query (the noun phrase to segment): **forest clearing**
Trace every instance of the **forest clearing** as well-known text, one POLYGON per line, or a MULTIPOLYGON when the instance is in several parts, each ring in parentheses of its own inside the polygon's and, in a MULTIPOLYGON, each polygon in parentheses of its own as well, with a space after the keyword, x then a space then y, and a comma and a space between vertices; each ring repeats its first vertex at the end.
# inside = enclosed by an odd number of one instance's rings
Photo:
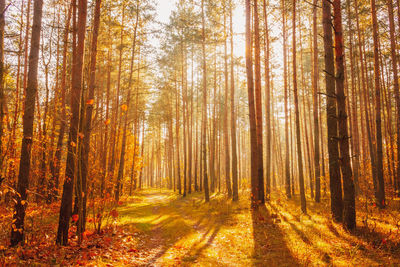
POLYGON ((0 266, 85 266, 400 266, 400 0, 0 0, 0 266))
MULTIPOLYGON (((118 214, 101 235, 93 234, 92 225, 88 225, 89 233, 80 246, 77 242, 77 237, 72 237, 70 247, 56 248, 49 237, 56 233, 56 219, 51 212, 42 216, 33 214, 28 216, 30 236, 28 236, 26 248, 22 249, 4 250, 1 252, 9 264, 34 264, 108 266, 263 266, 391 266, 400 265, 399 231, 396 225, 396 217, 392 217, 389 211, 385 212, 371 207, 367 224, 370 228, 362 227, 353 235, 345 231, 340 225, 330 222, 328 200, 323 198, 321 205, 312 205, 308 216, 302 214, 298 207, 299 199, 295 198, 288 202, 280 200, 285 195, 276 195, 275 200, 256 211, 251 211, 248 198, 241 199, 238 203, 227 201, 222 194, 216 194, 209 203, 205 205, 201 193, 195 193, 186 198, 181 198, 168 189, 152 189, 139 192, 136 196, 125 199, 117 208, 118 214), (42 234, 44 228, 47 236, 42 234)), ((360 217, 365 218, 363 213, 360 217)))

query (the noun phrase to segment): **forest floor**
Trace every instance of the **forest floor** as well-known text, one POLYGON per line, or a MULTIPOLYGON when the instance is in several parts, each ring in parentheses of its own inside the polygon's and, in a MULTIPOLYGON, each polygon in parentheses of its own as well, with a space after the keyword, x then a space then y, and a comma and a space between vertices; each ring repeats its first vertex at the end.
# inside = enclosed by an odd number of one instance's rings
MULTIPOLYGON (((251 211, 248 198, 242 197, 238 203, 233 203, 222 194, 214 194, 210 203, 204 203, 203 194, 195 193, 183 198, 170 191, 153 189, 142 191, 120 203, 117 209, 116 221, 101 234, 88 234, 80 246, 73 240, 70 246, 60 247, 53 245, 57 219, 56 215, 57 206, 50 206, 40 214, 40 222, 31 224, 42 227, 30 227, 27 244, 23 247, 8 249, 4 240, 9 232, 7 227, 0 222, 0 265, 5 264, 86 265, 103 266, 276 266, 400 266, 400 251, 399 214, 389 210, 380 211, 372 205, 369 209, 368 228, 365 222, 365 213, 359 212, 358 231, 349 234, 338 224, 331 222, 329 214, 330 209, 326 199, 320 205, 308 201, 308 215, 302 215, 296 198, 286 201, 283 196, 275 195, 269 203, 255 211, 251 211)), ((246 191, 243 196, 248 195, 246 191)))

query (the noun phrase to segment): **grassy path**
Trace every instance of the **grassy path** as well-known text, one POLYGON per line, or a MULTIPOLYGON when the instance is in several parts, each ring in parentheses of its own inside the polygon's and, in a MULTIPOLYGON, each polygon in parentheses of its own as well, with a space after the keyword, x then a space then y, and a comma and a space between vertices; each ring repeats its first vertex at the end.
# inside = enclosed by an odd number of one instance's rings
MULTIPOLYGON (((358 265, 369 266, 377 266, 390 264, 400 264, 400 257, 396 248, 396 244, 384 242, 375 246, 370 241, 371 236, 366 237, 360 234, 350 235, 339 226, 330 222, 327 205, 309 205, 310 216, 302 216, 295 200, 281 203, 279 198, 255 212, 250 210, 248 199, 242 199, 238 204, 227 201, 223 195, 215 195, 210 203, 204 203, 202 195, 196 193, 184 198, 178 196, 171 191, 145 190, 136 195, 119 208, 119 225, 131 232, 137 237, 137 250, 134 263, 140 266, 296 266, 354 266, 358 265)), ((372 237, 373 242, 380 241, 381 236, 372 237)))
POLYGON ((138 264, 161 266, 183 265, 214 266, 246 266, 257 265, 261 266, 268 262, 273 266, 294 266, 298 264, 286 247, 279 230, 267 214, 259 214, 255 221, 260 222, 253 222, 251 213, 246 201, 233 204, 221 197, 216 197, 208 204, 203 203, 202 195, 196 194, 183 199, 168 191, 157 192, 153 190, 140 192, 126 205, 118 209, 121 217, 119 224, 139 232, 139 239, 148 241, 138 244, 139 255, 137 256, 138 264), (253 237, 252 227, 257 229, 253 237))

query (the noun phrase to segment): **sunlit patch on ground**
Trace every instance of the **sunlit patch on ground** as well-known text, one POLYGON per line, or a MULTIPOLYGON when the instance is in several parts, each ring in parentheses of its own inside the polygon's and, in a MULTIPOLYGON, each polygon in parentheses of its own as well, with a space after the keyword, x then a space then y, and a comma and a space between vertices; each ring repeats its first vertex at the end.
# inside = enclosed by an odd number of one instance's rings
MULTIPOLYGON (((329 203, 326 198, 319 204, 308 201, 308 215, 303 215, 300 210, 298 197, 288 200, 280 194, 273 195, 271 201, 255 210, 251 210, 247 191, 242 194, 239 203, 234 203, 223 194, 214 194, 210 202, 205 204, 202 193, 194 193, 184 198, 171 191, 154 189, 138 192, 132 197, 123 200, 117 209, 118 216, 115 221, 100 234, 90 234, 79 247, 76 241, 73 237, 70 246, 61 248, 54 246, 54 239, 57 219, 51 211, 40 215, 30 211, 28 217, 33 217, 36 225, 25 248, 3 250, 0 255, 14 264, 76 264, 98 266, 282 266, 392 266, 400 265, 400 238, 397 225, 398 212, 390 208, 382 211, 370 206, 367 217, 362 206, 358 207, 358 231, 349 234, 341 225, 331 221, 329 203), (40 224, 42 229, 49 229, 45 235, 36 231, 40 224)), ((0 225, 5 229, 7 225, 4 220, 0 225)), ((58 206, 48 207, 55 211, 58 206)))

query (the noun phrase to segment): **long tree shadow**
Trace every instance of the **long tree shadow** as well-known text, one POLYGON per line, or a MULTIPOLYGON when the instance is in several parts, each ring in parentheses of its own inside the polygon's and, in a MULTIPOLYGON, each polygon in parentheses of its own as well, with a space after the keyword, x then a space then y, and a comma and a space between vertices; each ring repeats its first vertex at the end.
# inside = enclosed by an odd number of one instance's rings
POLYGON ((203 232, 200 238, 192 244, 190 248, 186 253, 183 259, 188 262, 194 262, 201 256, 203 252, 212 245, 214 241, 222 227, 226 222, 230 220, 231 213, 227 214, 217 214, 214 220, 206 220, 210 218, 208 214, 204 214, 196 224, 198 228, 202 228, 203 232), (201 222, 205 222, 202 225, 201 222))
POLYGON ((271 215, 264 205, 252 210, 253 237, 254 239, 254 260, 253 262, 254 266, 299 266, 300 264, 296 258, 292 254, 288 247, 284 238, 284 235, 280 228, 275 224, 271 215))
MULTIPOLYGON (((193 211, 195 203, 201 200, 195 196, 189 196, 185 199, 175 195, 150 192, 143 192, 142 195, 145 199, 155 199, 142 205, 130 207, 123 207, 119 210, 121 215, 127 217, 135 218, 124 224, 127 227, 132 226, 141 230, 141 239, 146 241, 139 246, 138 251, 145 251, 137 265, 146 266, 158 265, 158 260, 164 257, 169 258, 170 253, 183 251, 182 260, 194 262, 202 253, 207 248, 213 243, 220 229, 231 216, 230 212, 222 212, 218 209, 214 208, 218 206, 218 202, 214 199, 204 208, 193 211), (198 233, 199 230, 201 233, 201 237, 188 247, 180 248, 179 241, 183 240, 189 235, 198 233), (193 217, 198 220, 192 221, 193 217)), ((180 257, 172 257, 172 261, 176 260, 180 257)))
POLYGON ((138 194, 131 204, 119 208, 120 216, 125 219, 119 223, 128 229, 137 229, 136 235, 140 241, 137 245, 138 255, 136 254, 137 266, 153 266, 159 258, 160 258, 178 241, 188 235, 193 231, 190 225, 186 224, 179 212, 172 207, 181 200, 171 193, 159 192, 149 192, 143 191, 138 194))
POLYGON ((382 258, 383 255, 390 257, 397 263, 400 259, 400 247, 399 243, 389 239, 387 235, 378 232, 374 232, 359 226, 356 231, 350 233, 342 229, 339 225, 335 226, 331 220, 318 220, 313 216, 326 216, 324 211, 320 209, 324 208, 317 205, 310 205, 309 211, 308 222, 300 221, 299 215, 294 212, 293 206, 277 205, 271 203, 269 206, 272 212, 277 214, 291 229, 298 237, 314 251, 322 256, 322 260, 326 263, 330 261, 328 257, 330 253, 342 254, 344 253, 353 254, 357 253, 359 257, 370 260, 370 264, 377 265, 386 263, 382 258), (349 250, 342 247, 337 247, 331 244, 330 240, 335 240, 347 246, 350 245, 349 250), (317 223, 320 226, 317 228, 317 223))

